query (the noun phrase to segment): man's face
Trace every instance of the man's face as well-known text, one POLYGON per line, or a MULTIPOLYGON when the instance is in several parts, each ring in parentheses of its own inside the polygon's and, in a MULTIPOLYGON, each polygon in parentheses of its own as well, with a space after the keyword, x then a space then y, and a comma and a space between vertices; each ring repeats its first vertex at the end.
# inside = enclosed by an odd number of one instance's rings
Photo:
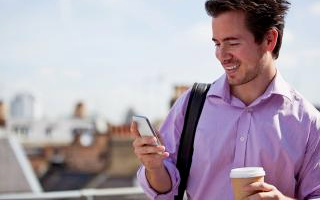
POLYGON ((212 22, 213 40, 216 46, 216 50, 215 53, 217 58, 221 63, 227 75, 228 81, 231 86, 236 86, 252 82, 257 79, 263 76, 264 71, 267 61, 265 57, 265 52, 263 46, 263 41, 260 45, 256 43, 253 35, 247 28, 245 24, 245 16, 243 12, 230 11, 221 14, 214 18, 213 18, 212 22))

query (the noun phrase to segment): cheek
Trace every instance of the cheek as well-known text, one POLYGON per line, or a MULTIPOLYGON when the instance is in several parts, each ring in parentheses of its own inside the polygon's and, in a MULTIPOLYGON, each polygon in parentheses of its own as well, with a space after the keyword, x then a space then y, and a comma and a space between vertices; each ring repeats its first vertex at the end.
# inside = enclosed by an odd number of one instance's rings
POLYGON ((252 53, 253 52, 248 49, 242 48, 244 49, 239 49, 238 51, 234 52, 234 57, 242 61, 243 62, 250 62, 252 61, 254 57, 252 53))
POLYGON ((217 59, 218 57, 218 52, 216 48, 214 51, 214 54, 217 59))
POLYGON ((217 50, 216 48, 214 53, 216 58, 220 61, 220 56, 218 48, 217 50))

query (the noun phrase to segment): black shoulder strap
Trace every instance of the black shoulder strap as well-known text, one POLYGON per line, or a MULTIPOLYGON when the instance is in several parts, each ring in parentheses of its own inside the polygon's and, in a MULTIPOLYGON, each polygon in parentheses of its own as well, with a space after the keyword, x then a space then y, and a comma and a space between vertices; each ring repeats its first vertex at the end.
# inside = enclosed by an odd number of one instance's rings
POLYGON ((202 110, 206 97, 206 95, 210 87, 210 84, 198 83, 194 83, 190 95, 185 116, 183 130, 181 135, 176 167, 179 171, 181 179, 177 196, 175 196, 175 200, 182 200, 185 191, 190 169, 192 161, 194 139, 197 126, 202 110))

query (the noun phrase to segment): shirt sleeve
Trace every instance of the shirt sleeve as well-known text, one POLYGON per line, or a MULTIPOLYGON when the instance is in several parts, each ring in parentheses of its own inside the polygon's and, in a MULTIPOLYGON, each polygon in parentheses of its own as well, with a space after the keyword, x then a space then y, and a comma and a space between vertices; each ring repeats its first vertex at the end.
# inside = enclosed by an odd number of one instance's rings
POLYGON ((143 165, 141 165, 137 173, 138 178, 140 185, 143 189, 146 195, 151 199, 163 200, 174 199, 174 195, 178 194, 177 193, 180 180, 179 173, 173 163, 166 160, 165 159, 164 164, 170 176, 172 184, 172 187, 170 191, 164 194, 160 194, 158 193, 150 186, 145 173, 146 173, 145 168, 143 165))
POLYGON ((317 120, 315 120, 311 123, 308 143, 305 155, 304 162, 301 169, 298 181, 299 186, 298 191, 298 199, 316 199, 320 200, 320 118, 317 114, 317 120))
POLYGON ((179 172, 176 167, 177 154, 180 142, 180 138, 183 127, 185 113, 187 105, 191 90, 190 89, 186 92, 176 101, 162 125, 160 129, 160 136, 162 140, 167 152, 169 152, 169 158, 164 160, 164 164, 169 174, 171 179, 172 187, 170 191, 164 194, 160 194, 151 187, 146 177, 145 166, 141 165, 137 173, 137 178, 140 185, 144 191, 147 196, 152 199, 162 200, 163 199, 174 199, 174 195, 178 194, 178 188, 180 181, 180 177, 179 172))

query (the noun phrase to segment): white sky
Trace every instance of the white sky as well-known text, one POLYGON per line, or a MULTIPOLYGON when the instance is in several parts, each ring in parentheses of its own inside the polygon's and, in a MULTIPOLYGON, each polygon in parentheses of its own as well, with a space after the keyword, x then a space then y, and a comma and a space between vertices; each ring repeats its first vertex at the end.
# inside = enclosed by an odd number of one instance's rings
MULTIPOLYGON (((77 100, 83 100, 86 104, 89 112, 104 115, 110 122, 118 123, 122 120, 127 109, 132 106, 139 114, 146 115, 153 119, 164 117, 168 110, 169 99, 173 92, 173 84, 190 84, 194 82, 212 82, 224 72, 214 56, 214 47, 211 41, 210 19, 204 9, 204 1, 169 0, 49 0, 0 0, 0 98, 8 103, 17 92, 29 91, 35 94, 43 107, 44 114, 49 117, 69 116, 77 100)), ((320 56, 319 24, 320 16, 320 1, 313 0, 303 1, 294 0, 288 15, 283 45, 278 62, 278 68, 287 81, 313 103, 320 104, 320 93, 316 89, 320 82, 320 72, 317 60, 320 56)))

